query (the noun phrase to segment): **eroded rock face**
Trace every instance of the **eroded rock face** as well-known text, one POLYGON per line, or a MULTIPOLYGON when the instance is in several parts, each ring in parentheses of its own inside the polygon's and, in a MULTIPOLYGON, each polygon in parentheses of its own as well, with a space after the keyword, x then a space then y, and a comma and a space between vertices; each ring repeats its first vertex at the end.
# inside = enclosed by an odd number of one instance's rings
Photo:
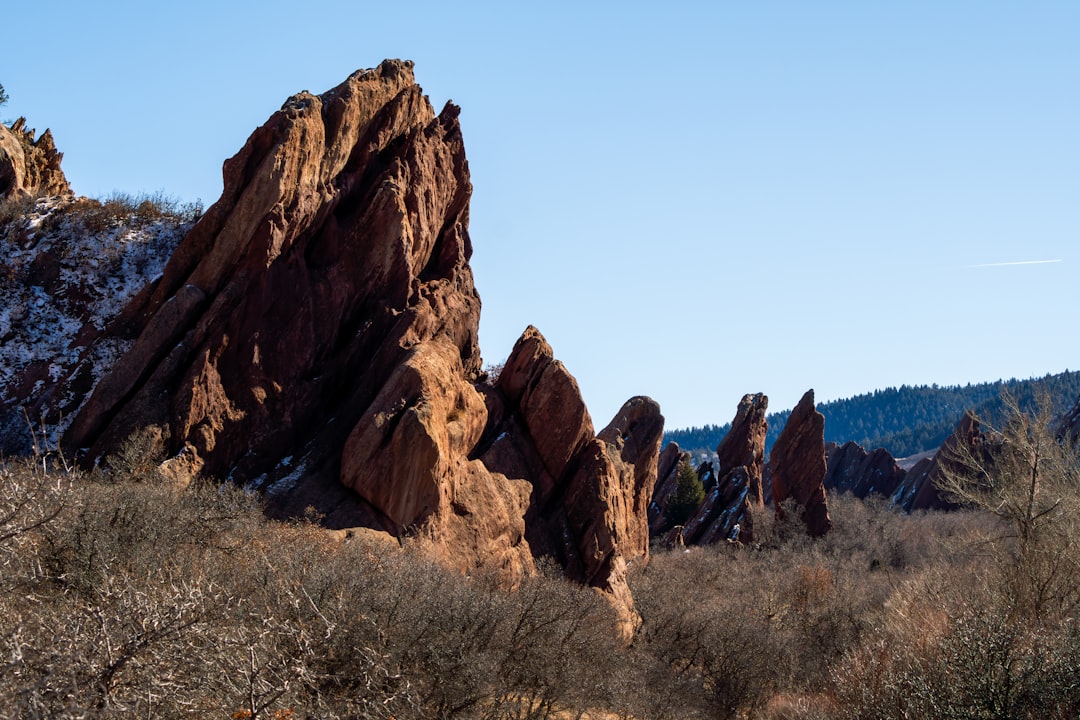
POLYGON ((681 451, 677 443, 672 442, 665 446, 658 459, 657 480, 653 491, 648 514, 650 533, 655 534, 661 534, 667 527, 667 522, 664 516, 669 500, 677 488, 679 467, 683 463, 692 462, 690 453, 681 451))
POLYGON ((303 93, 288 100, 224 167, 224 194, 180 243, 156 285, 127 306, 135 344, 100 382, 65 436, 66 447, 95 462, 137 428, 153 428, 176 472, 197 471, 266 489, 272 513, 287 517, 314 509, 331 528, 369 527, 398 536, 413 533, 446 563, 462 569, 497 568, 510 585, 534 569, 533 554, 557 557, 570 576, 607 591, 629 619, 633 607, 625 577, 627 564, 648 557, 647 510, 655 479, 663 421, 655 401, 634 398, 596 435, 576 382, 535 327, 525 330, 495 384, 485 381, 476 340, 480 306, 469 263, 472 250, 467 228, 471 187, 455 105, 436 114, 413 79, 411 62, 388 61, 319 96, 303 93))
POLYGON ((465 377, 479 373, 480 359, 474 335, 480 306, 467 261, 472 251, 466 229, 470 186, 455 106, 436 116, 412 78, 411 64, 391 60, 374 70, 359 72, 323 96, 294 95, 224 167, 224 193, 174 252, 158 285, 135 314, 140 332, 134 347, 101 383, 65 438, 70 446, 87 449, 93 458, 137 426, 149 423, 168 428, 170 454, 190 444, 213 475, 253 478, 273 470, 298 447, 329 434, 337 435, 339 447, 414 346, 439 336, 457 347, 465 377))
POLYGON ((708 490, 701 506, 685 525, 682 535, 684 543, 701 545, 714 543, 725 540, 747 543, 753 541, 753 507, 751 499, 751 476, 746 466, 738 466, 724 475, 708 490))
POLYGON ((947 438, 933 458, 923 459, 908 471, 904 480, 893 494, 892 502, 906 511, 934 509, 948 509, 957 507, 940 495, 938 484, 947 472, 959 473, 964 471, 954 460, 961 448, 966 448, 966 454, 972 457, 984 456, 988 464, 992 463, 993 446, 981 430, 979 422, 971 412, 967 412, 958 424, 952 435, 947 438))
POLYGON ((0 124, 0 198, 71 197, 73 193, 61 167, 63 155, 57 149, 51 133, 48 129, 35 140, 36 130, 25 128, 25 118, 20 118, 9 128, 0 124))
POLYGON ((815 409, 813 390, 809 390, 792 411, 771 452, 770 461, 773 500, 778 517, 782 516, 781 503, 790 497, 803 507, 803 517, 809 534, 817 537, 827 532, 831 526, 823 481, 827 470, 824 446, 824 416, 815 409))
POLYGON ((574 378, 557 359, 539 331, 530 326, 517 342, 495 385, 488 389, 489 424, 475 455, 491 470, 511 478, 528 479, 533 488, 526 519, 526 536, 535 555, 554 557, 571 577, 609 592, 624 609, 633 607, 626 581, 627 563, 648 559, 648 508, 656 481, 663 422, 657 403, 645 397, 631 398, 604 429, 596 434, 574 378))
POLYGON ((744 395, 739 404, 731 428, 721 441, 717 448, 718 464, 717 475, 721 477, 740 466, 746 467, 749 479, 750 500, 759 505, 763 503, 762 484, 765 442, 768 426, 766 418, 768 399, 763 393, 744 395))
POLYGON ((869 453, 852 440, 841 446, 831 443, 826 446, 827 460, 827 471, 823 482, 825 489, 851 493, 857 497, 864 498, 871 494, 875 494, 890 498, 906 477, 906 473, 886 449, 878 448, 869 453))

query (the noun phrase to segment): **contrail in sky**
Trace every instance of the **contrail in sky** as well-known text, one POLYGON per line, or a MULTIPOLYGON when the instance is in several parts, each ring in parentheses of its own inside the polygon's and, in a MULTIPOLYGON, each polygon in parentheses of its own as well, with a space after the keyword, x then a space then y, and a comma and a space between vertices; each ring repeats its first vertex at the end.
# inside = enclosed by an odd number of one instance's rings
POLYGON ((990 263, 971 265, 966 267, 973 268, 998 267, 1028 265, 1058 263, 1063 262, 1063 259, 1051 259, 1049 260, 1040 260, 1018 261, 1008 262, 990 263))

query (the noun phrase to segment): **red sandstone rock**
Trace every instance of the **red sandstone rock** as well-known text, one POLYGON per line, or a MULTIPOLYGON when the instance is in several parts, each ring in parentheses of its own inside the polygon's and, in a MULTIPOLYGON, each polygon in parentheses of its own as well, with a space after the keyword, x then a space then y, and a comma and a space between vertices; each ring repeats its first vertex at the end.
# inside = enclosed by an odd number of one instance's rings
POLYGON ((657 480, 652 495, 648 515, 651 534, 662 534, 667 528, 667 522, 664 515, 669 499, 676 490, 678 482, 678 471, 681 464, 691 462, 690 453, 681 451, 677 443, 672 442, 665 446, 658 459, 657 480))
POLYGON ((64 154, 57 151, 51 132, 47 130, 35 140, 36 130, 25 128, 25 118, 20 118, 9 128, 0 123, 0 198, 14 197, 73 196, 71 188, 60 166, 64 154))
POLYGON ((841 446, 831 443, 826 446, 827 458, 827 471, 823 484, 826 489, 841 492, 850 492, 861 499, 873 494, 891 497, 904 480, 906 473, 886 450, 879 448, 868 453, 857 443, 850 441, 841 446))
POLYGON ((830 529, 831 525, 823 482, 826 472, 826 461, 824 447, 824 416, 815 409, 813 390, 809 390, 792 411, 771 452, 770 459, 773 499, 778 517, 782 516, 781 503, 790 497, 803 507, 803 517, 809 534, 813 536, 823 535, 830 529))
POLYGON ((134 429, 150 426, 164 442, 174 474, 189 468, 265 488, 274 515, 299 515, 312 506, 330 527, 371 527, 397 535, 418 531, 420 542, 447 564, 466 570, 483 566, 499 570, 510 585, 533 570, 532 554, 558 557, 569 576, 607 591, 628 622, 634 618, 626 577, 627 564, 648 558, 647 510, 655 480, 663 422, 655 401, 632 398, 597 436, 576 382, 535 328, 525 330, 494 386, 484 382, 476 340, 480 306, 469 265, 468 204, 471 190, 456 108, 450 104, 437 116, 413 80, 411 63, 388 61, 319 96, 303 93, 288 100, 224 167, 224 193, 176 249, 156 287, 135 299, 123 315, 138 339, 112 372, 102 379, 63 440, 92 461, 106 454, 134 429))
POLYGON ((751 476, 746 466, 739 466, 727 473, 717 481, 707 494, 700 508, 685 524, 682 535, 684 543, 700 545, 710 544, 726 540, 744 542, 751 542, 753 538, 753 507, 750 500, 751 488, 751 476))
POLYGON ((716 476, 722 477, 739 466, 746 467, 749 480, 750 500, 759 505, 763 503, 762 490, 762 476, 764 461, 764 448, 768 425, 766 418, 768 399, 763 393, 744 395, 738 406, 736 415, 727 434, 723 438, 717 447, 718 465, 716 476))

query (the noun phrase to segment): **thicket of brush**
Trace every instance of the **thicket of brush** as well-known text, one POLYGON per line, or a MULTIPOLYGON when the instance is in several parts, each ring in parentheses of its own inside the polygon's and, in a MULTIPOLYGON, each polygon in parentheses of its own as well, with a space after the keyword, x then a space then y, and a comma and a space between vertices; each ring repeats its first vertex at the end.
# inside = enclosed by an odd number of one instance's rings
MULTIPOLYGON (((308 522, 281 524, 264 519, 256 498, 234 487, 207 483, 178 491, 165 483, 134 447, 117 459, 110 475, 46 469, 41 460, 6 463, 0 472, 0 716, 27 718, 121 717, 368 718, 1070 718, 1080 716, 1080 633, 1075 622, 1080 590, 1080 516, 1072 466, 1048 462, 1063 446, 1042 444, 1033 484, 1021 476, 1007 488, 988 475, 974 486, 973 511, 908 516, 848 498, 831 498, 835 529, 823 539, 809 540, 795 521, 756 523, 757 544, 656 552, 647 567, 634 567, 633 590, 643 622, 629 646, 617 640, 614 619, 604 599, 547 571, 510 593, 488 578, 446 572, 417 554, 357 536, 346 541, 308 522)), ((1022 467, 1032 456, 1024 450, 1013 459, 1022 467)))

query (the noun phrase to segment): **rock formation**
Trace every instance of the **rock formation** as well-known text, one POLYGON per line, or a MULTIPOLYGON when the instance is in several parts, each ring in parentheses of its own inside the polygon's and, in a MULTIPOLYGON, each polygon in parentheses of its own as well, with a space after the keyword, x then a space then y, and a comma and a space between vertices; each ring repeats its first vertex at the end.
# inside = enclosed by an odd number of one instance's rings
POLYGON ((664 516, 668 502, 677 488, 680 464, 692 462, 690 453, 681 451, 677 443, 672 442, 665 446, 658 459, 657 480, 653 491, 648 513, 650 533, 655 535, 661 533, 666 529, 667 523, 664 516))
POLYGON ((763 393, 744 395, 738 406, 736 415, 727 434, 721 440, 716 450, 718 458, 717 476, 721 477, 740 466, 746 467, 750 491, 749 500, 759 505, 763 504, 762 485, 765 441, 768 429, 768 423, 766 419, 768 400, 763 393))
POLYGON ((1059 441, 1068 441, 1074 443, 1080 442, 1080 399, 1079 397, 1074 405, 1063 417, 1058 427, 1057 437, 1059 441))
POLYGON ((905 478, 892 495, 893 503, 907 512, 931 509, 947 509, 957 507, 939 494, 938 483, 944 478, 944 473, 960 471, 954 459, 962 447, 973 456, 990 451, 988 440, 980 428, 980 423, 970 411, 963 416, 952 434, 947 438, 933 458, 925 458, 907 471, 905 478))
POLYGON ((700 508, 685 524, 682 534, 684 543, 700 545, 709 544, 725 540, 749 542, 753 540, 753 509, 760 506, 750 500, 752 479, 746 466, 738 466, 721 477, 708 492, 700 508))
MULTIPOLYGON (((709 544, 724 540, 750 542, 753 536, 753 509, 762 507, 762 475, 764 463, 764 447, 768 424, 766 420, 767 396, 746 394, 740 402, 730 429, 717 446, 717 463, 704 463, 696 470, 706 493, 702 504, 683 526, 679 541, 686 544, 709 544)), ((650 530, 655 535, 664 535, 671 529, 663 514, 667 501, 677 485, 678 447, 672 443, 661 457, 660 474, 666 480, 657 486, 650 512, 650 530)))
POLYGON ((517 342, 493 387, 488 389, 489 422, 485 436, 473 453, 493 472, 530 481, 532 490, 526 521, 526 536, 535 555, 555 557, 566 569, 568 575, 609 591, 629 602, 629 591, 625 582, 626 563, 648 558, 648 508, 656 478, 664 421, 655 402, 647 398, 631 398, 602 432, 594 436, 592 423, 573 376, 554 357, 549 345, 536 328, 529 327, 517 342))
POLYGON ((790 496, 803 508, 803 517, 808 533, 813 536, 824 535, 831 527, 823 481, 827 470, 824 446, 824 416, 815 409, 813 390, 809 390, 792 411, 771 452, 770 459, 773 499, 778 518, 783 516, 782 503, 790 496))
POLYGON ((63 156, 56 148, 51 132, 47 130, 35 140, 36 130, 25 128, 25 118, 20 118, 9 128, 0 124, 0 198, 30 198, 48 196, 73 196, 71 188, 60 166, 63 156))
POLYGON ((880 448, 868 452, 852 440, 840 446, 830 442, 826 446, 827 470, 823 483, 825 489, 851 493, 857 497, 864 498, 871 494, 881 495, 887 498, 892 496, 899 485, 904 481, 906 474, 887 450, 880 448))
POLYGON ((138 428, 151 427, 176 474, 199 472, 265 488, 274 515, 298 515, 313 508, 329 527, 372 527, 397 535, 413 533, 448 564, 464 570, 495 567, 510 584, 533 570, 533 556, 553 555, 570 576, 608 591, 625 612, 633 606, 625 580, 626 564, 648 556, 647 509, 656 475, 663 420, 655 401, 632 398, 605 429, 596 435, 576 383, 535 328, 525 330, 495 383, 486 382, 476 341, 480 306, 469 263, 472 249, 468 231, 470 183, 456 107, 449 104, 437 115, 413 80, 412 63, 388 61, 319 96, 303 93, 290 98, 224 167, 224 193, 176 248, 159 281, 124 310, 134 345, 100 382, 64 437, 65 445, 93 463, 138 428))

